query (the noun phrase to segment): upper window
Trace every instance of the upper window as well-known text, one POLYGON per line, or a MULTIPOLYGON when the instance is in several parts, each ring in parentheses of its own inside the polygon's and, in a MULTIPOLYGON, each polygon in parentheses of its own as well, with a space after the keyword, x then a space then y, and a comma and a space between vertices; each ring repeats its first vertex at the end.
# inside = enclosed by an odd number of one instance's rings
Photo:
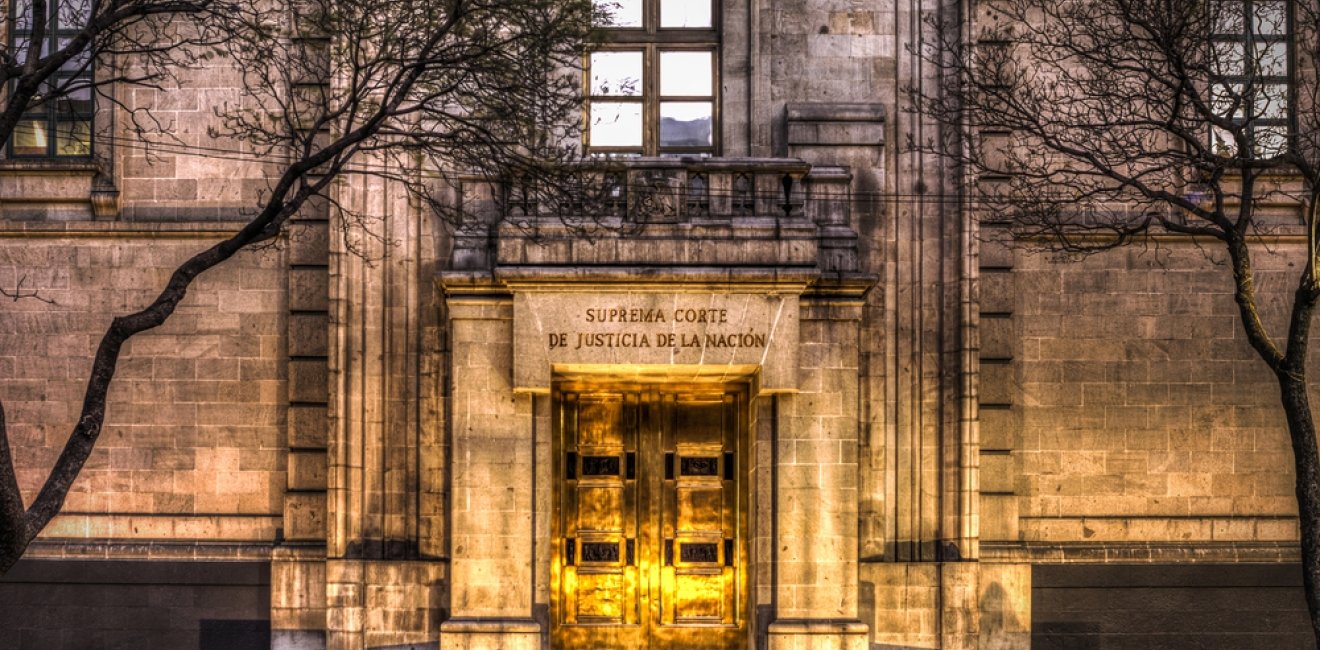
POLYGON ((601 27, 609 32, 608 45, 589 53, 586 62, 587 108, 586 140, 589 153, 631 155, 714 154, 718 137, 718 43, 713 0, 597 0, 597 8, 607 17, 601 27))
MULTIPOLYGON (((1287 0, 1221 0, 1214 5, 1217 9, 1212 37, 1213 66, 1211 70, 1215 78, 1211 98, 1217 112, 1242 127, 1257 156, 1270 157, 1285 151, 1291 130, 1290 91, 1291 76, 1290 31, 1287 0)), ((1212 134, 1212 147, 1228 156, 1236 153, 1236 143, 1227 131, 1216 129, 1212 134)))
MULTIPOLYGON (((7 148, 8 156, 16 158, 86 157, 92 153, 92 131, 93 109, 91 63, 85 51, 61 67, 60 71, 45 82, 42 92, 16 125, 7 148)), ((40 55, 45 56, 66 46, 86 23, 92 0, 49 0, 44 32, 40 46, 40 55)), ((14 18, 8 44, 18 60, 24 60, 34 33, 30 0, 13 0, 11 14, 14 18)))

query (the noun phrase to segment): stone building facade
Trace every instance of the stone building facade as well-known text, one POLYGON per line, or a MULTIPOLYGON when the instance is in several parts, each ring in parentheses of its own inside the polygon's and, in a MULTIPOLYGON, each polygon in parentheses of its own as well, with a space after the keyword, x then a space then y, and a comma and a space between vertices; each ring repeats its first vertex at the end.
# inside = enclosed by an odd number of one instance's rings
MULTIPOLYGON (((280 244, 250 251, 204 277, 165 328, 134 338, 120 363, 103 438, 59 516, 0 585, 0 647, 281 648, 767 648, 785 650, 910 648, 1309 647, 1300 588, 1289 450, 1271 379, 1237 332, 1228 277, 1188 242, 1070 262, 1022 252, 981 237, 945 164, 900 143, 935 136, 939 126, 907 108, 906 88, 933 85, 935 75, 908 47, 927 40, 925 17, 969 9, 928 0, 720 0, 686 24, 699 33, 674 51, 711 53, 713 86, 682 101, 709 104, 708 143, 665 157, 664 89, 641 98, 639 156, 616 159, 623 192, 613 226, 585 236, 546 218, 453 230, 384 181, 356 179, 337 188, 339 202, 369 216, 373 236, 351 241, 326 205, 300 215, 280 244)), ((232 229, 261 190, 265 169, 257 162, 107 139, 90 159, 12 156, 0 162, 0 287, 31 287, 50 300, 7 301, 0 310, 0 388, 25 494, 34 494, 73 424, 94 344, 112 316, 147 302, 183 258, 232 229)), ((122 101, 166 115, 198 143, 212 107, 238 92, 223 73, 199 73, 177 90, 125 89, 122 101)), ((620 41, 611 51, 659 58, 672 44, 620 41)), ((495 210, 485 187, 461 186, 465 210, 495 210)), ((1278 257, 1260 260, 1263 287, 1289 268, 1284 240, 1278 257)), ((647 0, 637 16, 649 31, 665 10, 647 0)))

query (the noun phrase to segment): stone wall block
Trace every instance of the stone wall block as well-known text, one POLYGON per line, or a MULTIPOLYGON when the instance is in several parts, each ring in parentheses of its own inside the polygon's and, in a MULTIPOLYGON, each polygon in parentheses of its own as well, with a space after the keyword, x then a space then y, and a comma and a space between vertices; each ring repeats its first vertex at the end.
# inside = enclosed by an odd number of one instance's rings
POLYGON ((325 362, 321 360, 305 360, 295 359, 289 361, 289 399, 293 402, 325 402, 327 395, 329 378, 325 362))
POLYGON ((1019 537, 1019 499, 1014 495, 988 494, 983 491, 980 497, 980 532, 982 541, 1017 541, 1019 537))
POLYGON ((883 647, 939 648, 937 615, 939 610, 938 565, 934 563, 911 564, 910 563, 864 563, 860 570, 860 591, 864 594, 863 599, 870 602, 870 616, 865 619, 873 631, 872 641, 883 647))
POLYGON ((998 233, 988 233, 981 241, 979 251, 979 261, 983 272, 989 269, 999 270, 1012 268, 1014 264, 1014 256, 1015 252, 1013 247, 998 237, 1003 237, 998 233))
POLYGON ((982 359, 1012 359, 1015 339, 1015 333, 1012 319, 1007 317, 983 316, 980 320, 981 347, 980 352, 982 359))
POLYGON ((326 498, 323 492, 307 492, 305 493, 286 493, 284 505, 284 531, 285 539, 321 541, 326 539, 326 498))
POLYGON ((1015 489, 1015 485, 1018 475, 1015 459, 1012 454, 1002 453, 987 454, 983 453, 980 458, 980 485, 983 493, 1012 493, 1015 489))
POLYGON ((326 406, 298 405, 289 405, 288 410, 288 445, 292 448, 325 448, 328 444, 328 430, 329 424, 326 406))
POLYGON ((297 221, 289 226, 289 262, 294 265, 325 265, 328 260, 328 234, 329 226, 327 222, 315 221, 297 221))
POLYGON ((288 455, 288 489, 293 490, 324 490, 327 485, 327 460, 325 452, 315 451, 291 451, 288 455))
POLYGON ((1010 273, 998 272, 988 272, 983 270, 980 280, 980 305, 982 313, 1010 313, 1014 311, 1015 289, 1014 275, 1010 273))
POLYGON ((324 311, 328 309, 329 302, 328 273, 322 268, 294 268, 289 271, 289 308, 294 311, 324 311))
POLYGON ((1020 421, 1020 415, 1011 409, 984 409, 980 410, 981 420, 981 449, 1007 450, 1016 448, 1018 444, 1020 421))
POLYGON ((286 560, 276 559, 271 562, 271 612, 272 648, 280 650, 301 650, 307 647, 324 647, 323 631, 326 625, 326 574, 324 562, 315 560, 286 560), (321 641, 320 645, 305 645, 317 638, 321 641))
POLYGON ((1013 404, 1014 396, 1019 392, 1014 376, 1014 366, 1006 363, 989 363, 983 362, 981 366, 981 377, 980 396, 982 404, 1013 404))
POLYGON ((289 354, 294 357, 317 356, 325 356, 329 353, 327 344, 329 328, 328 314, 320 313, 294 313, 289 316, 288 340, 289 354))
POLYGON ((979 591, 978 597, 980 617, 978 648, 982 650, 1028 650, 1031 646, 1031 600, 1032 573, 1030 564, 981 564, 980 568, 979 591))

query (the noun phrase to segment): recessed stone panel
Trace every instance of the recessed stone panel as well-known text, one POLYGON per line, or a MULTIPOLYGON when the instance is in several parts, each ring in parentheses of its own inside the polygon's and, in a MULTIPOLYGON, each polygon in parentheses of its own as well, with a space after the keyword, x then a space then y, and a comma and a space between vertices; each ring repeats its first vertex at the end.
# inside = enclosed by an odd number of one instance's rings
POLYGON ((519 390, 544 390, 549 388, 553 366, 684 366, 702 373, 719 373, 721 369, 760 367, 762 389, 795 390, 799 312, 798 296, 766 293, 674 292, 519 292, 514 297, 514 385, 519 390))

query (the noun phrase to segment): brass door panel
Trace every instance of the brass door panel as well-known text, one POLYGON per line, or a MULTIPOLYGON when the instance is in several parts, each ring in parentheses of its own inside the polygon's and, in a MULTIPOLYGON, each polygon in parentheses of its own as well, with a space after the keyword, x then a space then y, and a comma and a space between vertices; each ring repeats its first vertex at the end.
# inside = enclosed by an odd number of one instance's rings
POLYGON ((661 391, 642 387, 606 392, 590 386, 561 386, 555 393, 555 480, 552 571, 552 639, 555 648, 676 650, 741 648, 746 646, 747 580, 745 466, 745 392, 717 387, 661 391))

